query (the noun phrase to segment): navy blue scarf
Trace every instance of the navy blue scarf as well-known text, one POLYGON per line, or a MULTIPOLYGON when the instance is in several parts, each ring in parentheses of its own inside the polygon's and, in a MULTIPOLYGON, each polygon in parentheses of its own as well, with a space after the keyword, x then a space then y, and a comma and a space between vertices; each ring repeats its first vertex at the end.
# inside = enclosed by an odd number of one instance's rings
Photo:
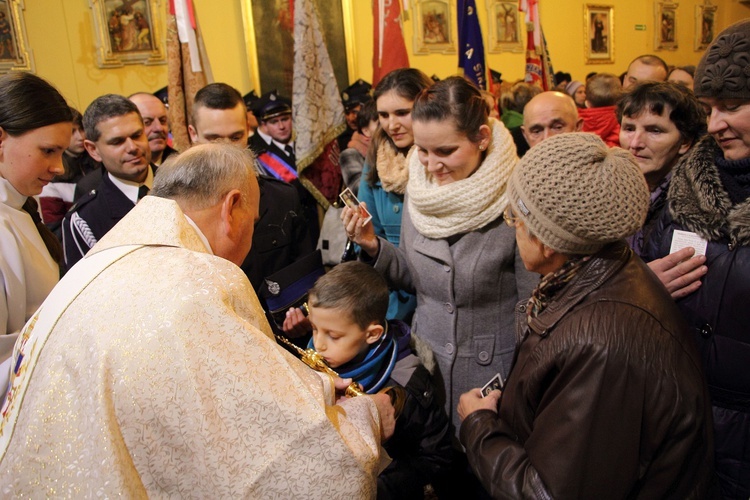
MULTIPOLYGON (((358 362, 349 362, 335 369, 341 378, 350 378, 359 383, 368 394, 377 393, 388 381, 397 361, 408 354, 409 333, 406 324, 406 335, 397 335, 403 332, 400 322, 391 321, 389 326, 379 341, 371 345, 364 359, 358 362), (406 344, 406 351, 404 347, 404 340, 406 344)), ((308 348, 314 349, 313 339, 309 340, 308 348)))

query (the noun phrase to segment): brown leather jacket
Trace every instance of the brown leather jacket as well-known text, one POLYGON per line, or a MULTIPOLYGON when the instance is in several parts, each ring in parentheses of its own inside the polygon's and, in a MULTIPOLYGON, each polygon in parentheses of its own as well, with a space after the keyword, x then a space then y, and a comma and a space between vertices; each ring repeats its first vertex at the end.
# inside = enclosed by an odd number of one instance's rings
POLYGON ((529 326, 526 321, 525 304, 517 305, 518 356, 502 396, 498 415, 489 410, 476 411, 465 418, 459 434, 472 467, 486 489, 496 498, 705 498, 713 473, 713 447, 709 398, 693 341, 671 298, 652 273, 622 242, 611 244, 592 258, 529 326))

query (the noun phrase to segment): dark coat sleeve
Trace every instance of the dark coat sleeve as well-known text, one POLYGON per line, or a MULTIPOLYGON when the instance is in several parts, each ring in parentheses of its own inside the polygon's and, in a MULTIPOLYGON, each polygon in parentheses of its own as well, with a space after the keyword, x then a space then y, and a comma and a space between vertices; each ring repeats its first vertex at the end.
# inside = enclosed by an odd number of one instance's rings
MULTIPOLYGON (((524 353, 522 344, 516 369, 524 370, 525 363, 534 363, 537 367, 523 380, 524 384, 539 385, 538 400, 530 403, 533 413, 528 415, 529 424, 516 429, 516 433, 523 432, 524 436, 516 436, 502 416, 514 414, 500 404, 500 417, 489 411, 478 411, 468 416, 461 425, 460 440, 466 448, 470 464, 484 486, 493 497, 522 498, 605 498, 614 491, 626 491, 637 482, 640 463, 639 437, 644 406, 653 407, 651 418, 671 426, 671 408, 660 407, 648 398, 659 391, 646 390, 654 381, 649 379, 646 369, 638 369, 638 362, 628 356, 627 349, 613 349, 601 338, 606 334, 616 338, 632 338, 628 331, 635 328, 660 335, 659 328, 648 315, 634 308, 629 314, 633 321, 623 321, 616 313, 617 305, 599 301, 595 306, 587 306, 565 317, 550 336, 543 349, 524 353)), ((523 387, 514 383, 512 374, 503 397, 513 402, 523 387)), ((674 388, 662 381, 661 394, 670 397, 674 388)))
POLYGON ((420 365, 415 371, 406 387, 408 396, 402 413, 398 420, 394 434, 384 446, 386 450, 393 459, 392 463, 378 476, 378 499, 411 499, 423 497, 424 486, 432 483, 449 471, 452 455, 451 438, 452 434, 447 416, 443 407, 436 396, 431 376, 427 369, 420 365))

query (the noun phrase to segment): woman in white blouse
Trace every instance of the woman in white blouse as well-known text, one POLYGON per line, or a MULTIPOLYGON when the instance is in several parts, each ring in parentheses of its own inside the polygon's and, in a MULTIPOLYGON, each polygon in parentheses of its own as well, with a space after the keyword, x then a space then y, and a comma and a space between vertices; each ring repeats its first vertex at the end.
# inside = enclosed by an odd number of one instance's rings
MULTIPOLYGON (((57 90, 44 80, 30 73, 11 73, 0 78, 0 363, 9 359, 17 333, 43 301, 59 279, 58 261, 62 255, 61 247, 53 235, 41 222, 34 197, 40 194, 44 186, 56 175, 63 173, 62 154, 69 144, 72 132, 72 116, 67 103, 57 90)), ((0 367, 0 383, 7 381, 8 371, 7 363, 0 367)))

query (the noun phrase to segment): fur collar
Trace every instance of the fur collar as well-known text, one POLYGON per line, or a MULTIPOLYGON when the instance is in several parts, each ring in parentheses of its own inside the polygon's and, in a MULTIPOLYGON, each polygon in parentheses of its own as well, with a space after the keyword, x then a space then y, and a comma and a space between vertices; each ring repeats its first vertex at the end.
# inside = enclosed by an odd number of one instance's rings
POLYGON ((720 179, 719 172, 715 163, 715 158, 723 153, 711 136, 705 136, 675 168, 668 195, 670 213, 675 221, 686 229, 696 233, 710 241, 728 240, 732 245, 750 246, 750 199, 733 206, 720 179))

